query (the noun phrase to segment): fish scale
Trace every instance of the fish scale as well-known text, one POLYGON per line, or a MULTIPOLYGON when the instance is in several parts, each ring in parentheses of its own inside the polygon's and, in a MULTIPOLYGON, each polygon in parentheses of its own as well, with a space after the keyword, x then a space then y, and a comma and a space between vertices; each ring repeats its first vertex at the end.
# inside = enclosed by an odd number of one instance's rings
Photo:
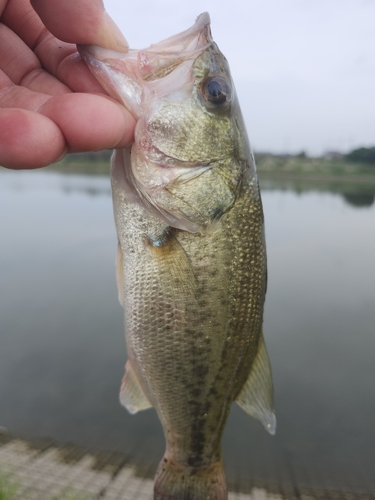
POLYGON ((111 175, 115 219, 118 237, 117 277, 120 301, 124 307, 128 359, 119 399, 132 414, 154 406, 162 424, 166 440, 166 451, 155 475, 154 500, 227 500, 227 489, 220 442, 232 402, 237 401, 243 409, 260 421, 270 433, 275 433, 271 372, 262 333, 262 322, 266 283, 266 257, 263 214, 255 166, 227 62, 212 39, 208 14, 201 14, 192 28, 140 52, 133 50, 126 54, 116 54, 97 47, 80 47, 80 53, 98 80, 111 95, 120 99, 136 116, 135 142, 130 148, 116 151, 112 159, 111 175))
POLYGON ((248 375, 261 324, 265 283, 265 253, 263 249, 263 217, 259 197, 254 188, 240 194, 234 207, 212 235, 193 235, 178 230, 172 237, 173 243, 154 248, 149 242, 145 214, 135 213, 132 205, 123 205, 122 222, 123 234, 125 262, 124 276, 127 293, 125 317, 128 336, 128 352, 139 366, 150 399, 156 408, 160 405, 161 420, 167 422, 170 435, 183 435, 182 442, 173 443, 181 455, 189 454, 190 443, 194 441, 194 431, 198 433, 203 448, 211 440, 210 419, 205 419, 206 425, 191 430, 190 419, 185 415, 206 413, 208 403, 218 407, 211 410, 216 441, 211 453, 220 455, 218 437, 222 431, 216 422, 226 423, 221 415, 227 416, 232 400, 236 397, 248 375), (243 235, 243 220, 252 227, 252 231, 243 235), (174 256, 175 251, 183 253, 186 260, 182 263, 174 256), (228 394, 225 405, 217 395, 221 393, 228 394), (254 242, 254 231, 258 227, 258 238, 254 242), (218 303, 224 296, 224 303, 218 310, 218 303), (178 267, 173 275, 173 259, 178 267), (209 431, 205 437, 202 433, 206 427, 209 431), (199 395, 192 395, 196 389, 200 390, 199 395), (205 373, 205 367, 210 367, 209 373, 205 373), (179 405, 174 404, 178 396, 179 405), (152 353, 151 360, 146 353, 152 353))

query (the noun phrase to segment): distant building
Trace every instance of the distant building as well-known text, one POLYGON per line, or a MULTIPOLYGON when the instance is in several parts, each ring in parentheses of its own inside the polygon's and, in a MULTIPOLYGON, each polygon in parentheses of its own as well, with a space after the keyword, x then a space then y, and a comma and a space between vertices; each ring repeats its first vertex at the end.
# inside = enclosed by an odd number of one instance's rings
POLYGON ((324 152, 323 158, 327 160, 332 160, 337 159, 335 160, 340 160, 344 158, 344 156, 341 152, 333 151, 329 151, 325 153, 324 152))

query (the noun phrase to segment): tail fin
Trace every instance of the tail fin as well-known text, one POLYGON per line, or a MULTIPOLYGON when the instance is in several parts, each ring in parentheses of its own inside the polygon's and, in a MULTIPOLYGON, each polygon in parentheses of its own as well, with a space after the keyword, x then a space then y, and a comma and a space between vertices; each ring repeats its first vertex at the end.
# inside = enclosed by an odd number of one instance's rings
POLYGON ((174 463, 168 458, 164 457, 160 463, 155 476, 154 491, 154 500, 227 500, 228 496, 224 466, 222 461, 204 467, 196 468, 174 463))

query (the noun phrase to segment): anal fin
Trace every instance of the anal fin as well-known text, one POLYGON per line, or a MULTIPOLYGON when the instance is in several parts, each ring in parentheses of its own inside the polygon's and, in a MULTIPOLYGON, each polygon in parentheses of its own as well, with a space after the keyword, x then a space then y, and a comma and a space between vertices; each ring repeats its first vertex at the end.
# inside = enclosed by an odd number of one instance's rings
POLYGON ((276 419, 273 407, 273 391, 271 370, 268 356, 262 334, 259 340, 258 351, 251 369, 249 376, 242 389, 236 401, 246 412, 261 422, 264 427, 270 434, 274 435, 276 428, 276 419))
POLYGON ((120 390, 120 401, 123 406, 130 412, 128 413, 134 414, 141 410, 145 410, 152 407, 152 406, 145 394, 135 373, 129 360, 128 360, 125 366, 125 374, 123 378, 120 390))

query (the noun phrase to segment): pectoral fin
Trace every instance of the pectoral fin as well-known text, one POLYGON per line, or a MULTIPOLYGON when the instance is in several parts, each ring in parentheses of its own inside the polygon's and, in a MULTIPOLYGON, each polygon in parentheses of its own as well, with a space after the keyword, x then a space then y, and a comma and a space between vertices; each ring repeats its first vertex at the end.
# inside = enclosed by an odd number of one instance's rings
POLYGON ((273 393, 271 369, 263 337, 263 334, 259 341, 258 351, 249 376, 242 389, 236 401, 248 414, 259 420, 268 432, 273 435, 276 429, 276 420, 273 407, 273 393))
POLYGON ((120 392, 120 402, 131 414, 135 414, 139 411, 147 409, 152 407, 152 406, 145 394, 133 369, 130 361, 127 361, 125 368, 125 374, 122 381, 120 392))
POLYGON ((166 290, 179 290, 181 292, 166 300, 171 301, 173 311, 190 311, 190 314, 195 314, 199 307, 197 289, 197 281, 193 271, 192 265, 184 249, 176 236, 176 232, 173 228, 167 227, 163 234, 155 239, 149 238, 148 245, 149 250, 153 255, 155 266, 155 271, 161 289, 166 290))

